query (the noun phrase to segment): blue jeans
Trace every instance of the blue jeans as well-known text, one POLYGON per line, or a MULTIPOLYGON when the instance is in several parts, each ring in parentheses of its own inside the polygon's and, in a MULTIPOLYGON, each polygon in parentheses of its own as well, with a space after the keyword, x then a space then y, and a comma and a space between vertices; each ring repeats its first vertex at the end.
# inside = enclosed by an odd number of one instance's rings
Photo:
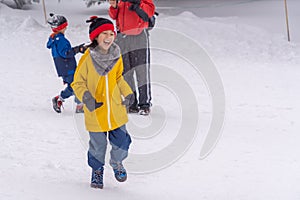
POLYGON ((88 163, 91 168, 95 170, 96 170, 104 166, 105 162, 105 157, 107 146, 107 133, 110 133, 109 134, 108 138, 112 147, 111 151, 110 152, 111 157, 110 160, 110 164, 113 168, 117 168, 118 163, 122 163, 122 162, 128 155, 128 150, 131 143, 131 138, 126 129, 125 125, 121 126, 121 127, 111 131, 105 132, 89 132, 90 137, 88 155, 88 163))
MULTIPOLYGON (((74 74, 69 74, 71 75, 63 76, 62 75, 63 82, 68 85, 67 86, 64 90, 61 91, 60 96, 64 99, 69 98, 69 97, 74 95, 73 88, 72 90, 71 83, 73 82, 74 74)), ((75 95, 75 101, 77 104, 81 103, 77 98, 75 95)))

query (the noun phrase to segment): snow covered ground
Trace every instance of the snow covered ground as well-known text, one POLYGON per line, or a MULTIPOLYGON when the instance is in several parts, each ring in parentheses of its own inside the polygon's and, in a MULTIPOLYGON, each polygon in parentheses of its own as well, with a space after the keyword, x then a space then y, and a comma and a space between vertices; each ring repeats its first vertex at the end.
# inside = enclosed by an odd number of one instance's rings
MULTIPOLYGON (((300 111, 299 79, 300 75, 300 29, 296 24, 300 19, 299 12, 300 2, 296 0, 287 0, 290 10, 291 36, 292 42, 287 42, 285 27, 283 1, 275 0, 247 1, 235 0, 190 1, 180 1, 161 1, 156 1, 160 14, 156 29, 151 32, 152 45, 159 48, 152 49, 153 76, 153 111, 150 117, 131 115, 128 128, 133 136, 133 140, 127 165, 130 173, 127 183, 117 183, 109 166, 105 167, 105 185, 103 191, 89 188, 90 170, 86 162, 86 134, 82 125, 82 115, 75 115, 73 100, 67 100, 63 113, 59 115, 52 110, 50 100, 63 86, 60 79, 56 77, 50 52, 44 47, 51 29, 45 24, 41 4, 34 4, 24 10, 14 10, 0 3, 0 58, 1 62, 0 83, 2 112, 0 119, 0 200, 87 199, 143 199, 147 200, 160 199, 175 200, 179 199, 264 200, 300 200, 300 164, 299 156, 300 126, 298 119, 300 111), (201 149, 213 115, 211 94, 205 81, 206 77, 193 68, 188 56, 195 54, 200 49, 204 49, 210 57, 222 80, 226 99, 226 117, 221 138, 212 153, 204 159, 199 159, 201 149), (185 149, 181 150, 182 146, 173 149, 177 161, 167 163, 159 162, 159 155, 166 160, 174 154, 162 151, 175 142, 179 134, 185 149), (173 39, 172 33, 177 33, 184 37, 174 42, 180 50, 184 50, 185 56, 179 55, 163 46, 163 39, 173 39), (197 117, 195 133, 186 132, 186 139, 180 135, 183 125, 193 126, 195 121, 190 117, 197 117), (136 155, 147 158, 153 153, 158 153, 158 158, 141 163, 137 162, 136 155), (169 37, 159 37, 160 30, 166 34, 170 33, 169 37), (198 50, 186 45, 191 43, 199 46, 198 50), (186 83, 187 87, 180 83, 179 88, 172 87, 181 81, 186 83), (192 116, 184 115, 188 110, 192 116), (170 70, 166 74, 162 69, 170 70)), ((88 27, 85 21, 91 15, 107 16, 108 4, 87 8, 82 0, 70 0, 59 3, 46 1, 47 11, 66 15, 70 23, 66 35, 73 45, 88 41, 88 27)), ((206 58, 201 55, 200 60, 206 58)))

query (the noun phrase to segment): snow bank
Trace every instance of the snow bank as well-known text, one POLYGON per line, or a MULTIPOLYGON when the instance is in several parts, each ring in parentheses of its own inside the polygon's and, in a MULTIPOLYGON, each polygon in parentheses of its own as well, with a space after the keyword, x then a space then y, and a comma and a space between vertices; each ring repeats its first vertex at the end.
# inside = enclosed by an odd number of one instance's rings
POLYGON ((200 18, 189 12, 185 12, 175 17, 169 17, 159 20, 158 24, 162 27, 167 27, 171 29, 175 29, 185 34, 195 40, 206 49, 216 62, 221 59, 220 63, 225 62, 230 63, 231 61, 242 62, 237 64, 241 65, 243 63, 269 63, 276 62, 283 63, 287 62, 293 64, 299 63, 299 49, 297 45, 286 41, 283 35, 276 34, 270 35, 268 31, 261 28, 243 24, 233 24, 227 21, 232 21, 232 18, 200 18))
POLYGON ((23 20, 20 26, 18 26, 18 30, 16 31, 27 31, 34 32, 45 28, 45 26, 43 26, 33 18, 30 16, 29 16, 23 20))

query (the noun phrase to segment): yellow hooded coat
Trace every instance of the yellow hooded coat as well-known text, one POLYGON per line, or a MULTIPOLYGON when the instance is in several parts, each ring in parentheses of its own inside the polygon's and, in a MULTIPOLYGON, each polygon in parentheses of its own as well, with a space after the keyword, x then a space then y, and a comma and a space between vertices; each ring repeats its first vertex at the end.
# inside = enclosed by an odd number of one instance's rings
POLYGON ((123 63, 121 55, 120 56, 115 64, 109 72, 104 76, 99 74, 96 69, 93 63, 92 58, 90 54, 90 49, 87 49, 84 54, 81 58, 79 62, 74 76, 74 80, 71 85, 77 98, 81 101, 85 92, 88 90, 97 102, 103 102, 103 105, 91 112, 84 105, 84 112, 86 129, 91 132, 106 132, 118 128, 128 122, 128 118, 126 108, 122 103, 123 98, 132 93, 130 87, 124 79, 122 75, 123 71, 123 63))

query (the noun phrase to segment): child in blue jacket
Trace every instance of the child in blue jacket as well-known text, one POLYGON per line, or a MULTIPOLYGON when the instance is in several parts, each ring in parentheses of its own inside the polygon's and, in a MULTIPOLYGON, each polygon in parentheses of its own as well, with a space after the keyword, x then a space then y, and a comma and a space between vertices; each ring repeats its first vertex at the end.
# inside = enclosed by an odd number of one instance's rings
MULTIPOLYGON (((51 26, 53 33, 51 34, 47 43, 47 48, 51 49, 52 55, 58 76, 62 77, 64 84, 68 84, 66 88, 60 92, 60 94, 52 98, 53 108, 57 113, 61 113, 61 109, 64 99, 68 98, 74 94, 71 84, 73 81, 75 70, 77 65, 76 61, 75 56, 78 52, 84 53, 85 49, 84 45, 82 44, 78 46, 72 48, 70 42, 66 38, 64 34, 66 29, 68 25, 67 19, 63 16, 50 13, 50 17, 48 20, 48 22, 51 26)), ((76 113, 83 112, 83 105, 75 96, 75 101, 77 104, 76 109, 76 113)))

